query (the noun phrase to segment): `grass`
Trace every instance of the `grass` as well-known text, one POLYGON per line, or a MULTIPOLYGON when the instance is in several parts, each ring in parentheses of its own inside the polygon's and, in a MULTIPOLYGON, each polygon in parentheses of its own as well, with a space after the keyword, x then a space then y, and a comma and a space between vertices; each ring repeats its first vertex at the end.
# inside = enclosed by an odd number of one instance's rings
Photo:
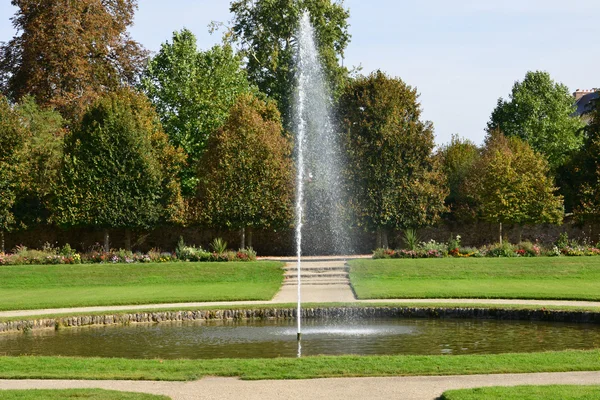
POLYGON ((494 387, 447 391, 442 396, 440 400, 479 400, 483 399, 490 400, 543 400, 550 399, 573 400, 596 400, 600 398, 600 386, 551 385, 547 386, 527 386, 505 387, 494 387))
POLYGON ((41 399, 50 400, 82 399, 87 400, 168 400, 170 397, 155 395, 123 392, 94 389, 78 389, 74 390, 0 390, 0 397, 4 400, 37 400, 41 399))
POLYGON ((234 262, 230 263, 181 263, 147 264, 116 264, 25 266, 0 266, 0 310, 16 310, 108 305, 153 304, 167 302, 231 301, 240 300, 270 300, 279 289, 283 278, 282 263, 276 262, 234 262))
POLYGON ((274 379, 306 379, 331 377, 420 376, 549 372, 584 371, 600 371, 600 350, 574 351, 510 354, 450 356, 342 356, 336 357, 326 356, 299 358, 183 360, 143 360, 53 357, 0 357, 0 379, 67 379, 120 380, 156 380, 179 381, 193 380, 208 376, 237 377, 249 380, 274 379))
POLYGON ((516 299, 596 300, 600 300, 600 257, 541 257, 537 258, 475 258, 463 259, 455 258, 433 259, 351 260, 350 280, 359 299, 422 298, 493 298, 516 299))

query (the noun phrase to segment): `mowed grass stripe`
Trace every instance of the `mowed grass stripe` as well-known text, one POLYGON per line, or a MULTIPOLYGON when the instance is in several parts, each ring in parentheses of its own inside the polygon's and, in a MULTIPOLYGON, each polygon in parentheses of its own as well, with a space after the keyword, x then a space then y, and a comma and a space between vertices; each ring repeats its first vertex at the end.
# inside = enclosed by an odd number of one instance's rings
POLYGON ((483 399, 490 400, 545 400, 550 399, 573 400, 595 400, 600 399, 600 386, 572 385, 549 385, 545 386, 527 386, 505 387, 492 387, 446 391, 439 400, 479 400, 483 399))
POLYGON ((111 391, 96 389, 70 389, 66 390, 1 390, 0 397, 4 400, 65 400, 69 399, 86 400, 169 400, 170 398, 166 396, 155 395, 139 393, 134 393, 115 391, 111 391))
POLYGON ((0 266, 0 310, 7 310, 138 304, 151 304, 177 302, 193 302, 255 300, 270 300, 279 289, 283 279, 282 263, 272 262, 254 262, 250 263, 184 263, 113 265, 41 266, 0 266))
POLYGON ((238 377, 251 380, 266 379, 306 379, 332 377, 407 376, 422 376, 515 373, 582 371, 600 371, 600 350, 586 351, 571 351, 539 353, 451 356, 329 356, 297 358, 251 359, 171 360, 140 360, 93 358, 43 357, 0 357, 0 379, 73 379, 160 380, 181 381, 197 379, 208 376, 238 377))
POLYGON ((541 258, 467 259, 406 259, 384 260, 351 260, 350 279, 355 291, 360 299, 395 298, 495 298, 518 299, 596 300, 600 300, 600 257, 558 258, 539 257, 541 258))

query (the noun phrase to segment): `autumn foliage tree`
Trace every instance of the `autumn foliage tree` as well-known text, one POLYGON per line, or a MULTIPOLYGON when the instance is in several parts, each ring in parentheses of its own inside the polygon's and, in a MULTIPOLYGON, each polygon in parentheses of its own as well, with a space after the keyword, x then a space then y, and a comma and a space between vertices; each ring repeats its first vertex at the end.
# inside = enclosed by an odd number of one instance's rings
POLYGON ((487 221, 499 224, 500 242, 502 242, 502 224, 515 224, 519 225, 544 223, 561 224, 564 215, 563 198, 556 194, 556 188, 550 174, 549 165, 544 156, 534 151, 527 143, 516 137, 507 138, 497 130, 488 135, 481 159, 475 163, 465 186, 467 192, 477 206, 480 217, 487 221))
POLYGON ((397 78, 387 77, 381 70, 365 77, 360 77, 349 84, 340 99, 341 128, 345 131, 344 141, 347 155, 347 176, 349 184, 350 207, 354 212, 360 225, 369 230, 378 232, 378 246, 386 245, 387 230, 415 228, 432 224, 438 220, 441 213, 445 211, 444 200, 447 194, 445 178, 432 154, 434 146, 433 126, 430 122, 421 120, 421 110, 416 90, 397 78))
POLYGON ((105 246, 107 246, 109 229, 144 230, 162 223, 174 223, 183 222, 184 210, 177 176, 183 160, 182 152, 170 145, 154 109, 146 97, 130 90, 121 90, 100 98, 84 115, 82 121, 66 140, 65 155, 63 166, 61 195, 58 199, 56 208, 57 220, 63 226, 88 226, 105 229, 105 246))
POLYGON ((241 95, 232 109, 225 125, 209 138, 207 149, 200 161, 198 171, 200 181, 197 203, 197 211, 202 223, 215 227, 223 227, 233 230, 241 230, 242 234, 241 248, 245 247, 244 238, 246 229, 275 228, 288 226, 291 218, 292 181, 291 141, 284 135, 279 111, 272 101, 264 101, 252 95, 241 95))
POLYGON ((43 0, 12 0, 11 4, 19 8, 12 20, 14 26, 20 34, 0 48, 0 88, 13 101, 18 101, 27 95, 32 95, 40 106, 55 108, 68 118, 77 116, 100 95, 123 85, 135 83, 147 53, 128 36, 127 29, 132 23, 137 0, 89 0, 67 1, 43 0))

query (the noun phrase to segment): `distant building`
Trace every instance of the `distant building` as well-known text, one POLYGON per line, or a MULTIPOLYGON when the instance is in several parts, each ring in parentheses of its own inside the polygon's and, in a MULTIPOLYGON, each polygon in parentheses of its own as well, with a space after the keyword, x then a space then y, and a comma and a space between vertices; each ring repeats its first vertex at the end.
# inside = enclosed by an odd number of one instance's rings
POLYGON ((587 90, 583 90, 577 89, 573 95, 575 99, 575 104, 577 108, 575 115, 582 117, 587 123, 589 120, 589 116, 586 115, 592 110, 593 102, 600 98, 600 93, 597 89, 587 90))

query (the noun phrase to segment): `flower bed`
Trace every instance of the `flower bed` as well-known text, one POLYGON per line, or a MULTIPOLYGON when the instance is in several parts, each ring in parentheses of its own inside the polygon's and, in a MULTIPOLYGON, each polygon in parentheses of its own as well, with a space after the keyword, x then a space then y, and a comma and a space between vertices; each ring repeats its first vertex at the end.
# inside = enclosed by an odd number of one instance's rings
POLYGON ((500 244, 499 243, 478 248, 472 247, 461 247, 460 242, 461 236, 452 237, 447 243, 433 241, 423 242, 416 245, 411 249, 378 249, 374 251, 373 258, 378 259, 403 258, 433 258, 456 257, 468 258, 469 257, 527 257, 550 256, 600 256, 600 243, 595 245, 569 240, 564 233, 555 244, 546 248, 539 244, 528 242, 524 242, 514 245, 507 242, 500 244))
POLYGON ((46 244, 42 250, 29 249, 23 246, 19 246, 11 253, 0 253, 0 265, 44 265, 67 264, 111 264, 183 262, 189 261, 196 262, 220 262, 243 261, 256 261, 256 253, 252 248, 235 251, 226 250, 226 243, 221 242, 221 247, 213 251, 205 251, 201 247, 187 246, 181 242, 174 253, 153 250, 147 253, 135 252, 124 250, 112 250, 108 252, 103 251, 98 244, 89 251, 84 253, 79 253, 71 248, 68 244, 61 248, 55 248, 46 244))

